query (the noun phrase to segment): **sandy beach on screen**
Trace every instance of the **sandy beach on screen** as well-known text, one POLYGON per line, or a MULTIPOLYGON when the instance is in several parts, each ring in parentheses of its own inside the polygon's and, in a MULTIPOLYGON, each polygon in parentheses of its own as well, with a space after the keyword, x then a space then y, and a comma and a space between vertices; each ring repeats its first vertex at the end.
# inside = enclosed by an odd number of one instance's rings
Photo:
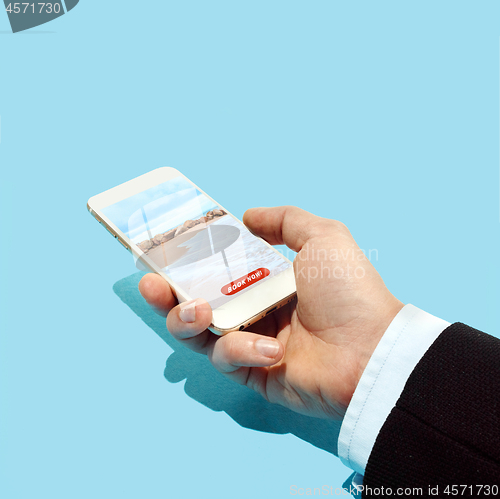
POLYGON ((188 252, 189 248, 181 245, 189 240, 217 220, 221 220, 228 216, 226 213, 225 215, 214 218, 205 223, 201 223, 189 229, 185 232, 175 237, 169 241, 165 242, 146 252, 147 256, 153 260, 161 269, 176 262, 188 252))

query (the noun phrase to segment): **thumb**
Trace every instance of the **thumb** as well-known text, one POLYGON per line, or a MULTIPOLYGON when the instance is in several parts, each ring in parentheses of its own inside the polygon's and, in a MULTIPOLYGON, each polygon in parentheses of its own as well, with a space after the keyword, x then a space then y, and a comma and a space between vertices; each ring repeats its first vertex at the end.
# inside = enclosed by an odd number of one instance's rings
POLYGON ((235 331, 227 334, 219 338, 209 346, 207 354, 211 362, 217 370, 223 373, 228 373, 236 371, 243 367, 264 367, 273 365, 280 361, 284 354, 284 346, 280 341, 274 338, 245 331, 235 331))
POLYGON ((300 251, 302 247, 306 242, 320 231, 322 226, 330 221, 314 215, 297 207, 291 206, 280 206, 282 207, 264 208, 253 208, 246 211, 243 217, 244 224, 255 234, 266 240, 269 244, 274 245, 286 244, 291 249, 296 252, 300 251))

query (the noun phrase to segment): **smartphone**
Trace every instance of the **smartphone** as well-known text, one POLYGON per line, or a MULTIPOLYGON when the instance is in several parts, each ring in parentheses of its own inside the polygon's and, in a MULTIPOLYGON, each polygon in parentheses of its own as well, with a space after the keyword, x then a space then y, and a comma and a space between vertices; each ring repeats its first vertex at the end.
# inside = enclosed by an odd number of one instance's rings
POLYGON ((203 297, 213 308, 213 321, 210 328, 216 335, 243 329, 294 299, 296 288, 292 263, 264 240, 254 235, 235 217, 174 168, 164 167, 152 171, 90 198, 86 207, 95 218, 118 242, 131 252, 139 268, 148 269, 158 274, 168 282, 179 302, 203 297))

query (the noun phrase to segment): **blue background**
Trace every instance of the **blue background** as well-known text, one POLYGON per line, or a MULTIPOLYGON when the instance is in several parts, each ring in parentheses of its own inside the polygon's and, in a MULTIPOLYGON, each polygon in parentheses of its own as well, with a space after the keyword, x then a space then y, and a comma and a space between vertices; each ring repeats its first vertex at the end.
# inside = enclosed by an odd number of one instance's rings
POLYGON ((175 166, 239 218, 250 206, 294 204, 322 216, 340 219, 348 225, 362 249, 378 249, 375 265, 396 297, 450 321, 459 320, 496 335, 500 333, 499 194, 499 58, 500 8, 497 2, 281 1, 102 2, 83 0, 71 13, 36 29, 12 36, 6 14, 0 12, 1 225, 0 448, 0 496, 6 498, 218 498, 289 498, 291 487, 339 487, 350 473, 334 456, 336 427, 268 406, 246 389, 232 387, 200 357, 181 349, 168 337, 162 321, 149 313, 135 291, 138 277, 131 258, 87 213, 86 200, 93 195, 159 166, 175 166))

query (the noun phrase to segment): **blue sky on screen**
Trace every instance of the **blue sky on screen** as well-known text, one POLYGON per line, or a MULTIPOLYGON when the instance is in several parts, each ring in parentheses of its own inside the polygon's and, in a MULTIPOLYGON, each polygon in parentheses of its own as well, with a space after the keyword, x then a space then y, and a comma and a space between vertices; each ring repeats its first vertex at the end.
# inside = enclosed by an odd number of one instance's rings
POLYGON ((132 240, 137 243, 157 234, 165 232, 183 223, 187 220, 199 218, 208 211, 218 206, 199 191, 183 177, 177 177, 164 183, 151 188, 103 209, 103 214, 107 217, 125 234, 132 240))

